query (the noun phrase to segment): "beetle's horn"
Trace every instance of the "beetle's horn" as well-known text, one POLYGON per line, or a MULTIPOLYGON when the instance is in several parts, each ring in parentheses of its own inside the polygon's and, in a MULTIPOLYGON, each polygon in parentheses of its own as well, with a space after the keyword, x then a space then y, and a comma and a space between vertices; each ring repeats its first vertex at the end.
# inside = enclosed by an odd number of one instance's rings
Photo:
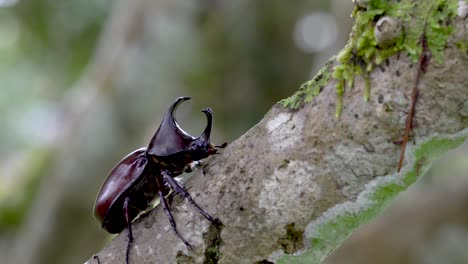
POLYGON ((207 124, 205 129, 201 136, 198 138, 205 144, 210 144, 210 138, 212 126, 213 118, 212 108, 207 108, 202 110, 202 112, 205 113, 205 114, 207 118, 207 124))
MULTIPOLYGON (((171 119, 167 121, 173 123, 176 131, 174 131, 183 137, 188 140, 188 139, 192 140, 195 138, 189 134, 181 128, 179 124, 177 122, 174 115, 175 110, 177 109, 181 102, 186 101, 192 99, 189 97, 180 97, 176 99, 176 100, 169 110, 166 116, 169 115, 169 119, 171 119)), ((166 121, 165 119, 163 122, 163 124, 165 120, 166 121)))
POLYGON ((183 96, 182 97, 178 97, 173 104, 168 110, 168 113, 169 111, 170 115, 173 115, 174 112, 180 104, 181 102, 186 101, 191 99, 191 97, 183 96))
POLYGON ((151 140, 148 146, 148 154, 158 156, 166 156, 174 154, 178 152, 185 151, 191 143, 195 138, 193 137, 183 130, 180 127, 175 120, 174 113, 177 108, 182 102, 190 99, 190 97, 180 97, 176 99, 176 100, 168 110, 160 126, 151 140))

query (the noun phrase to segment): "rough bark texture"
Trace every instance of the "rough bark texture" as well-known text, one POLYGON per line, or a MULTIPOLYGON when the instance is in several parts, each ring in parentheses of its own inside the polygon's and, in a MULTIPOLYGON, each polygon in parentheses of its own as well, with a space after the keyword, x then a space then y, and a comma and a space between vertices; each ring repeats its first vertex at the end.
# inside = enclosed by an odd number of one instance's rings
POLYGON ((398 263, 402 264, 411 263, 468 263, 468 253, 465 248, 468 242, 468 214, 466 209, 468 205, 468 178, 466 167, 468 160, 468 140, 464 145, 446 154, 425 176, 422 182, 413 186, 385 213, 355 233, 323 263, 328 264, 353 263, 380 263, 384 264, 398 263))
MULTIPOLYGON (((304 248, 302 234, 308 224, 334 205, 355 199, 367 183, 379 176, 396 173, 400 147, 394 144, 402 135, 410 102, 411 85, 415 77, 416 67, 404 54, 391 57, 388 61, 371 73, 371 91, 369 103, 363 100, 364 79, 357 77, 354 89, 348 90, 344 97, 343 115, 337 120, 334 116, 336 105, 335 81, 331 79, 320 94, 309 104, 296 111, 291 111, 275 104, 262 121, 225 149, 222 154, 213 158, 189 180, 186 186, 196 201, 208 212, 221 220, 222 226, 218 227, 212 226, 185 201, 179 197, 174 198, 171 205, 180 232, 196 249, 191 253, 171 230, 167 217, 159 206, 133 223, 135 240, 130 255, 130 263, 255 263, 264 260, 274 261, 278 252, 294 253, 304 248)), ((447 47, 443 64, 430 63, 420 82, 413 130, 416 141, 438 135, 451 135, 467 127, 466 102, 468 98, 467 54, 457 48, 452 38, 447 47)), ((126 236, 124 231, 97 255, 101 263, 116 263, 125 260, 126 236)), ((466 20, 457 19, 458 31, 466 29, 466 20)), ((88 263, 97 263, 96 259, 91 258, 88 263)))

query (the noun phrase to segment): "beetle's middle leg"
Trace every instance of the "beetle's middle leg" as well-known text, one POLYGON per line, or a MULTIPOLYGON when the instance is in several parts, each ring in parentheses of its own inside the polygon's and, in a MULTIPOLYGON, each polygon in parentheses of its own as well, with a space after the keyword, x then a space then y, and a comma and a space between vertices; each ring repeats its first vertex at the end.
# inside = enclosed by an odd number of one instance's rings
POLYGON ((218 222, 217 220, 206 212, 194 201, 190 195, 180 183, 170 176, 167 172, 163 171, 162 173, 164 180, 168 183, 170 187, 189 201, 206 219, 214 223, 218 222))
POLYGON ((193 250, 192 247, 188 241, 184 239, 178 231, 176 225, 176 223, 170 211, 170 208, 165 198, 164 192, 160 186, 163 186, 163 180, 159 177, 161 176, 156 176, 156 182, 158 186, 158 193, 160 198, 160 202, 168 218, 175 233, 190 250, 193 250))

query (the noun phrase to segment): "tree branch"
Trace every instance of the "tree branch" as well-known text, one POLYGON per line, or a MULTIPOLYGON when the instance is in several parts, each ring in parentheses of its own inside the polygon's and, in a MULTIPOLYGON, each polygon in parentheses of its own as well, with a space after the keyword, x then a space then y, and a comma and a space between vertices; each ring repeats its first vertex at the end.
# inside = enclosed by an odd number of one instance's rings
MULTIPOLYGON (((266 115, 263 120, 226 148, 222 154, 213 158, 187 182, 187 186, 192 196, 207 212, 221 220, 222 225, 214 226, 193 210, 188 202, 179 197, 174 197, 171 204, 180 232, 194 247, 195 251, 189 251, 173 233, 162 209, 158 207, 134 222, 134 242, 130 255, 130 263, 253 263, 263 261, 276 261, 279 255, 306 250, 316 245, 310 243, 324 218, 332 218, 345 205, 356 200, 361 201, 362 193, 380 184, 391 181, 401 181, 394 165, 398 163, 399 149, 391 142, 399 133, 398 128, 405 123, 405 116, 394 110, 381 111, 382 107, 386 109, 397 109, 404 102, 409 105, 407 94, 412 90, 407 86, 414 81, 413 62, 403 54, 389 58, 388 63, 370 73, 370 80, 372 85, 370 102, 363 102, 362 95, 367 83, 363 78, 356 78, 354 90, 345 94, 342 117, 338 120, 334 117, 336 102, 335 81, 331 79, 316 98, 297 111, 291 111, 276 104, 266 115)), ((426 73, 420 81, 420 99, 414 119, 418 125, 414 127, 414 134, 423 142, 437 135, 450 135, 466 128, 466 118, 456 106, 462 105, 468 100, 466 71, 468 60, 454 44, 457 40, 454 36, 446 47, 443 65, 432 63, 428 65, 426 73)), ((114 263, 125 259, 126 236, 122 233, 98 254, 101 263, 114 263)), ((409 163, 401 172, 407 172, 413 166, 409 163)), ((457 26, 462 26, 464 22, 459 20, 457 26)), ((97 263, 91 258, 88 263, 97 263)))

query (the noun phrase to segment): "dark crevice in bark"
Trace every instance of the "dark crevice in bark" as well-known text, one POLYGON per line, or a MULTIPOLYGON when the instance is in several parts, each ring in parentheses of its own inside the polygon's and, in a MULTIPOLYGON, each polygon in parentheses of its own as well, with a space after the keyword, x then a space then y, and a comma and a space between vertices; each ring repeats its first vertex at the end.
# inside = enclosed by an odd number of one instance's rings
POLYGON ((217 222, 211 225, 210 226, 208 232, 204 234, 204 240, 206 244, 206 248, 204 253, 205 257, 205 259, 204 263, 207 264, 213 264, 218 263, 218 262, 221 257, 220 247, 222 243, 221 234, 221 232, 223 228, 223 224, 218 220, 217 222))

